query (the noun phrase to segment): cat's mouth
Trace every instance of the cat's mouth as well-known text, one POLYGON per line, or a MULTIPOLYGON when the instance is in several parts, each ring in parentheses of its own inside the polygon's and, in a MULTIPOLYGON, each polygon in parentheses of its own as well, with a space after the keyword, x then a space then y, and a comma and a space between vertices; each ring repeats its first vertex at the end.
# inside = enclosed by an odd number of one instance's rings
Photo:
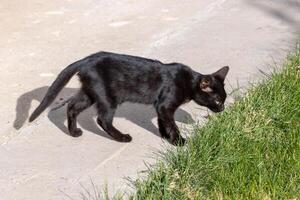
POLYGON ((208 107, 210 110, 216 113, 221 112, 223 111, 225 107, 223 106, 225 105, 220 105, 222 106, 214 107, 208 107))

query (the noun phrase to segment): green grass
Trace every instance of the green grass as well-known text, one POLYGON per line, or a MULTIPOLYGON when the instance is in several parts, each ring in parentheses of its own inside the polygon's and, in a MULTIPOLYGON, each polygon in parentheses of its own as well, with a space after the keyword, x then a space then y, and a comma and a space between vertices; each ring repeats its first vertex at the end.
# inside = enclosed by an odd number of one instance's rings
POLYGON ((168 200, 189 199, 300 199, 300 49, 294 54, 289 57, 280 72, 276 71, 268 78, 258 85, 249 90, 246 96, 220 114, 213 116, 204 127, 195 127, 191 138, 186 147, 169 150, 163 154, 163 159, 157 163, 154 167, 149 169, 148 175, 145 180, 135 180, 136 193, 129 199, 164 199, 168 200))

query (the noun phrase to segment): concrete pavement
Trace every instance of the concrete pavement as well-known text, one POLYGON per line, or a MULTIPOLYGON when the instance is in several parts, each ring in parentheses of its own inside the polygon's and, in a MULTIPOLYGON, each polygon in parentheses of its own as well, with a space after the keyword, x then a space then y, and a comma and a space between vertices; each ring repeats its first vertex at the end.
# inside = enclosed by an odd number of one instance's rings
MULTIPOLYGON (((226 85, 228 92, 238 85, 243 88, 250 80, 257 80, 260 76, 259 69, 268 71, 268 65, 275 61, 280 63, 289 51, 294 47, 300 28, 300 0, 240 0, 188 1, 170 0, 159 1, 133 0, 120 0, 115 2, 104 0, 55 0, 49 1, 27 0, 12 0, 0 2, 0 78, 1 82, 0 97, 1 110, 0 147, 0 187, 1 199, 10 200, 55 199, 78 199, 84 187, 91 188, 91 180, 99 187, 107 182, 111 194, 118 190, 127 190, 125 176, 136 177, 139 171, 145 169, 144 161, 154 163, 153 153, 167 145, 158 135, 155 112, 152 107, 126 103, 118 109, 114 123, 123 133, 130 133, 133 138, 131 143, 126 144, 115 142, 95 124, 95 113, 92 108, 83 113, 79 118, 79 123, 84 132, 81 138, 73 138, 65 134, 65 107, 49 113, 45 112, 34 123, 28 124, 27 117, 37 105, 56 76, 64 67, 78 59, 101 50, 137 55, 158 59, 164 62, 182 62, 203 73, 210 73, 225 65, 231 66, 226 85)), ((193 121, 202 121, 207 112, 204 108, 191 102, 181 107, 176 114, 178 125, 184 129, 187 123, 193 121)), ((78 85, 77 79, 73 78, 54 103, 52 108, 76 92, 78 85)))

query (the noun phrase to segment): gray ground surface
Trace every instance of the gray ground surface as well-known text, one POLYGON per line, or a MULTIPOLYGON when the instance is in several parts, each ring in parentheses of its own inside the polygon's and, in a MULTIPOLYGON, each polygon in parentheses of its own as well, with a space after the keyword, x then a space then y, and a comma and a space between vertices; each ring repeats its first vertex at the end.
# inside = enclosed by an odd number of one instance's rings
MULTIPOLYGON (((79 124, 85 130, 81 138, 72 138, 65 134, 65 107, 50 113, 46 112, 32 124, 27 123, 28 114, 36 107, 57 74, 69 63, 100 50, 119 52, 159 59, 165 62, 181 62, 191 66, 197 71, 205 73, 212 72, 227 64, 231 67, 227 82, 227 90, 231 91, 230 82, 235 88, 238 81, 240 86, 246 86, 249 80, 255 80, 260 76, 259 69, 266 70, 275 57, 279 63, 293 47, 300 29, 300 1, 283 0, 205 0, 199 1, 159 0, 121 0, 117 1, 99 0, 54 0, 50 1, 28 0, 2 0, 0 4, 0 78, 1 82, 0 97, 1 112, 0 119, 0 189, 1 199, 7 200, 58 199, 68 199, 68 195, 75 199, 79 199, 79 193, 83 191, 83 187, 91 188, 90 179, 99 186, 107 182, 111 193, 126 188, 124 176, 136 177, 139 171, 145 169, 143 161, 153 162, 152 153, 166 144, 158 135, 155 112, 150 106, 123 104, 118 111, 114 122, 117 127, 125 133, 130 133, 133 137, 133 142, 126 144, 115 142, 102 131, 94 122, 95 114, 92 108, 80 115, 79 124)), ((179 126, 185 127, 187 122, 192 119, 201 121, 206 114, 206 109, 189 102, 177 112, 176 117, 179 126)), ((65 99, 75 93, 78 83, 75 77, 59 96, 65 99)))

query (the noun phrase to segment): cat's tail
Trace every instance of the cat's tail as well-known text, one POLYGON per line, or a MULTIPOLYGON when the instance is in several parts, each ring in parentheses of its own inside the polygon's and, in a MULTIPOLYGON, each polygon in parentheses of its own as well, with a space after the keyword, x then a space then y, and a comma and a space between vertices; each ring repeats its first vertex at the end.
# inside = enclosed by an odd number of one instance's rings
POLYGON ((73 75, 77 73, 80 67, 81 65, 82 67, 82 60, 80 60, 67 66, 64 70, 60 72, 56 79, 49 88, 45 96, 40 104, 34 111, 29 118, 29 122, 31 122, 37 118, 55 99, 59 93, 69 81, 72 77, 73 75))

